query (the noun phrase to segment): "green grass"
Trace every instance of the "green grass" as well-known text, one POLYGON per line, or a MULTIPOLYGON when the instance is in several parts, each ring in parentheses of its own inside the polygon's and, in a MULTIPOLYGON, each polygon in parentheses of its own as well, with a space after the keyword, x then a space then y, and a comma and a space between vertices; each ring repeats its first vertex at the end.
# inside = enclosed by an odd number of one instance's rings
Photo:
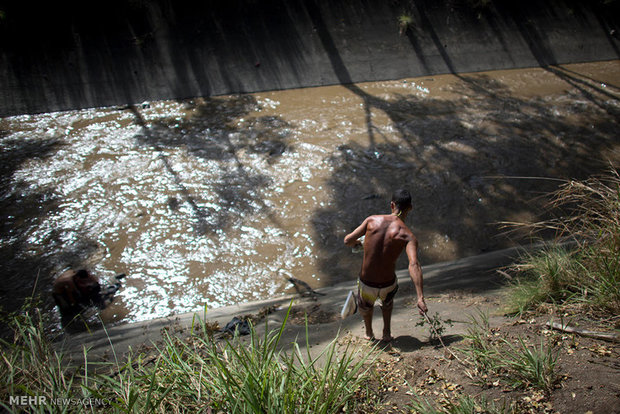
POLYGON ((436 403, 432 403, 425 399, 419 396, 415 396, 408 407, 412 412, 423 414, 474 414, 478 413, 495 414, 507 414, 516 412, 514 406, 510 404, 509 405, 503 404, 502 405, 487 401, 484 396, 477 398, 472 396, 461 394, 453 401, 448 401, 443 404, 436 403))
POLYGON ((497 366, 506 372, 505 378, 514 388, 519 388, 531 386, 544 391, 550 391, 558 380, 557 363, 559 352, 551 346, 544 344, 542 338, 538 345, 534 346, 528 346, 522 337, 518 337, 515 345, 511 343, 508 340, 502 339, 504 345, 502 354, 497 357, 497 366))
POLYGON ((473 316, 464 338, 468 341, 460 350, 466 361, 473 370, 472 377, 482 378, 499 377, 504 383, 516 388, 535 388, 546 392, 550 391, 559 379, 557 365, 559 350, 542 341, 536 346, 529 346, 522 337, 517 337, 513 342, 503 337, 495 335, 490 329, 487 316, 481 313, 477 316, 473 316))
POLYGON ((497 349, 493 344, 493 336, 491 332, 487 314, 479 312, 478 316, 471 316, 467 331, 463 338, 469 341, 467 346, 460 350, 464 355, 468 363, 473 366, 477 373, 484 373, 490 371, 495 368, 495 360, 497 357, 497 349))
POLYGON ((573 288, 577 282, 575 276, 579 267, 575 261, 575 253, 561 246, 549 246, 540 252, 525 256, 518 268, 520 276, 511 286, 507 296, 506 307, 507 313, 520 315, 529 310, 533 310, 542 303, 556 303, 568 300, 575 295, 573 288))
MULTIPOLYGON (((203 321, 190 337, 181 338, 165 334, 163 344, 157 348, 153 356, 130 354, 120 361, 115 354, 113 362, 95 364, 89 361, 85 350, 83 366, 67 367, 61 354, 56 351, 45 336, 39 315, 33 317, 27 312, 14 324, 15 342, 3 341, 0 365, 0 402, 7 411, 19 411, 17 407, 8 405, 9 397, 19 395, 44 396, 49 400, 60 398, 75 399, 91 398, 106 402, 106 407, 91 407, 95 411, 125 413, 134 412, 167 413, 208 411, 234 413, 335 413, 343 410, 352 411, 367 402, 359 393, 370 379, 369 367, 377 352, 359 351, 339 347, 335 339, 316 356, 311 356, 307 335, 305 349, 294 342, 287 348, 281 342, 288 316, 278 329, 270 330, 266 327, 264 336, 259 336, 253 326, 247 341, 238 336, 226 341, 216 341, 203 321)), ((29 412, 61 412, 76 408, 69 406, 33 406, 28 407, 29 412)))
POLYGON ((620 312, 620 177, 614 169, 607 176, 594 177, 584 181, 569 181, 552 195, 550 205, 557 211, 563 211, 564 215, 555 219, 532 225, 535 229, 553 229, 558 236, 558 241, 571 239, 576 247, 569 248, 563 247, 558 243, 552 244, 540 253, 525 256, 520 264, 515 267, 519 276, 507 294, 508 312, 517 314, 536 309, 541 303, 561 304, 580 304, 592 311, 608 316, 617 316, 620 312))
POLYGON ((579 264, 582 271, 582 275, 579 282, 575 287, 578 292, 577 301, 586 304, 594 309, 609 315, 615 316, 620 315, 620 252, 618 248, 620 242, 617 238, 611 247, 600 244, 588 246, 583 253, 583 258, 579 264))
MULTIPOLYGON (((37 309, 30 313, 23 313, 15 316, 12 322, 14 333, 13 342, 1 340, 0 345, 2 349, 0 360, 0 406, 10 412, 12 408, 8 404, 11 396, 32 396, 43 397, 49 400, 55 398, 70 398, 79 387, 79 367, 72 370, 67 370, 62 366, 63 355, 55 350, 45 335, 41 315, 37 309)), ((45 407, 32 407, 31 412, 46 412, 45 407)))

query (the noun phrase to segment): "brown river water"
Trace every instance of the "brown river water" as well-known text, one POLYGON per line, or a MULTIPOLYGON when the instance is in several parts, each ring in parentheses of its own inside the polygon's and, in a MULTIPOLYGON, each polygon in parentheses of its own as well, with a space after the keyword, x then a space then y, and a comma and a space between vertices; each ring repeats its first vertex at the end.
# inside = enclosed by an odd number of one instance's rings
POLYGON ((5 308, 12 309, 33 292, 42 294, 44 310, 54 309, 49 294, 53 278, 67 267, 86 266, 104 281, 120 272, 129 275, 112 306, 101 313, 106 322, 132 322, 292 293, 291 275, 316 288, 356 278, 361 258, 342 245, 342 238, 369 214, 389 212, 390 192, 399 187, 409 188, 414 197, 414 210, 407 221, 419 239, 422 265, 462 257, 530 241, 526 234, 503 232, 498 222, 536 220, 546 216, 543 194, 557 187, 557 178, 583 178, 619 161, 620 60, 555 67, 440 76, 188 100, 152 102, 134 105, 0 118, 1 177, 0 192, 2 283, 0 290, 5 308))

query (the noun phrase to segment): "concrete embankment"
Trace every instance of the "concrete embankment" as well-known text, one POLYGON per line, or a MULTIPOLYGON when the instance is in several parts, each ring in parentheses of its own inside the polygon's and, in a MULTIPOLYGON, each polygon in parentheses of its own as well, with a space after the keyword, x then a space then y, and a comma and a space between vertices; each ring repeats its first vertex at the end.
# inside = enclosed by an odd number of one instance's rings
POLYGON ((116 1, 94 4, 80 2, 42 3, 34 7, 28 2, 13 2, 1 8, 0 31, 0 116, 135 103, 147 100, 160 100, 405 78, 444 73, 457 73, 615 59, 620 57, 618 17, 619 2, 535 1, 503 1, 475 2, 467 0, 437 1, 383 0, 355 1, 310 0, 156 1, 116 1))
MULTIPOLYGON (((291 312, 281 344, 285 345, 298 340, 304 343, 306 334, 305 317, 309 317, 308 340, 314 348, 313 352, 319 352, 330 342, 340 335, 349 334, 359 337, 364 336, 362 320, 358 313, 345 319, 340 319, 340 313, 348 293, 357 286, 353 280, 317 290, 314 296, 288 295, 193 313, 188 313, 142 322, 118 325, 79 334, 67 335, 58 344, 73 361, 83 360, 83 347, 87 348, 90 362, 114 354, 122 355, 131 349, 135 351, 153 350, 153 346, 161 342, 166 332, 174 336, 188 335, 200 319, 223 327, 235 317, 251 316, 258 317, 257 331, 262 337, 267 319, 269 329, 279 329, 291 305, 291 312)), ((496 251, 449 262, 439 263, 423 267, 426 301, 431 315, 439 314, 444 320, 451 319, 462 322, 467 320, 467 315, 479 308, 497 307, 494 299, 507 281, 496 269, 512 264, 522 253, 538 249, 540 244, 496 251), (444 300, 447 296, 458 300, 444 300)), ((419 318, 415 305, 415 290, 407 270, 397 271, 399 287, 392 317, 392 333, 400 347, 416 347, 428 332, 415 326, 419 318)), ((374 325, 378 334, 382 331, 381 312, 376 308, 374 325)), ((465 325, 459 324, 445 332, 450 335, 461 334, 465 325)))

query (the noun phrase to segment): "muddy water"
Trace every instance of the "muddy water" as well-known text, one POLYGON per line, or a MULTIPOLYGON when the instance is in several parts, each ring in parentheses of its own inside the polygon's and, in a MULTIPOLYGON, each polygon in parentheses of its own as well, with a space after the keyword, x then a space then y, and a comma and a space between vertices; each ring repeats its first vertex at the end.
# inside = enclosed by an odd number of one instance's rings
POLYGON ((620 61, 549 68, 438 76, 344 86, 326 87, 182 101, 153 102, 127 107, 105 108, 4 118, 0 122, 2 157, 2 228, 3 296, 9 308, 33 291, 42 292, 47 310, 53 307, 48 295, 52 278, 68 266, 87 266, 104 280, 118 273, 127 273, 127 279, 114 304, 102 313, 106 321, 136 321, 291 293, 290 275, 315 287, 355 278, 361 259, 342 246, 342 238, 370 213, 388 213, 390 192, 403 185, 414 194, 414 211, 408 221, 420 239, 423 264, 475 254, 529 240, 519 233, 503 234, 497 222, 536 220, 546 215, 540 194, 555 188, 559 182, 545 178, 582 178, 620 159, 618 132, 620 105, 620 61))

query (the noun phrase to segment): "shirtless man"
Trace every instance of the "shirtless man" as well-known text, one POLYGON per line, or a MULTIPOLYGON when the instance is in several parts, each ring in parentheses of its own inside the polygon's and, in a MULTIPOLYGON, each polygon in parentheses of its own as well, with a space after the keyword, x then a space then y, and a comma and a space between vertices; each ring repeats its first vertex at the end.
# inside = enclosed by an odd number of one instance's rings
POLYGON ((124 278, 125 274, 116 275, 113 281, 115 283, 104 287, 101 286, 97 277, 85 269, 75 270, 71 269, 65 271, 54 280, 52 294, 61 315, 61 321, 63 326, 67 326, 78 316, 84 311, 91 307, 96 307, 103 310, 112 300, 114 294, 121 286, 120 279, 124 278))
POLYGON ((102 300, 101 293, 101 287, 97 278, 85 269, 73 270, 72 269, 64 272, 54 281, 52 294, 61 314, 63 325, 70 323, 78 315, 87 308, 91 306, 99 306, 102 300))
POLYGON ((392 340, 391 331, 391 319, 394 295, 398 289, 395 267, 397 259, 405 248, 409 261, 409 273, 416 289, 417 297, 417 306, 421 315, 428 311, 423 294, 423 276, 417 255, 418 241, 409 228, 405 225, 404 221, 412 208, 411 197, 407 190, 398 190, 393 193, 391 204, 392 215, 372 215, 365 219, 361 225, 345 237, 344 242, 347 246, 354 247, 360 244, 359 238, 365 235, 363 261, 358 284, 358 305, 365 324, 366 339, 374 339, 372 324, 373 308, 376 300, 381 299, 381 306, 384 324, 382 340, 388 342, 392 340))

